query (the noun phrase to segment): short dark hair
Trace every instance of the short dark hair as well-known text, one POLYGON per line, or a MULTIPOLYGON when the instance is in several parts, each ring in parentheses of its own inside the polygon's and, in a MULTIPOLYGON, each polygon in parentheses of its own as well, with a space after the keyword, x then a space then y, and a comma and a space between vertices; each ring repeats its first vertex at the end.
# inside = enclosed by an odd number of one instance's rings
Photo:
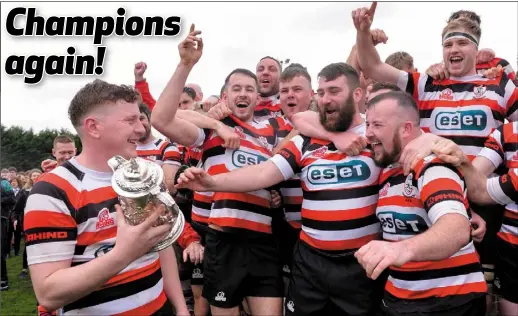
POLYGON ((257 88, 258 88, 258 84, 257 77, 254 73, 247 69, 241 68, 236 68, 227 76, 225 80, 224 87, 222 88, 227 88, 229 81, 231 76, 235 74, 241 74, 249 77, 253 79, 257 88))
POLYGON ((355 68, 343 62, 333 63, 326 66, 318 73, 318 78, 324 77, 326 81, 331 81, 343 75, 347 78, 348 85, 351 90, 358 88, 360 86, 359 81, 359 75, 355 68))
POLYGON ((7 173, 10 171, 6 168, 2 168, 0 172, 3 173, 7 173))
POLYGON ((416 124, 419 125, 419 112, 417 104, 413 97, 410 94, 403 91, 391 91, 386 93, 380 94, 373 98, 368 101, 366 105, 366 110, 374 106, 380 102, 386 100, 394 100, 397 102, 398 106, 404 108, 405 113, 411 112, 415 114, 416 124))
POLYGON ((458 10, 460 11, 453 12, 450 16, 447 21, 447 23, 449 23, 461 17, 465 17, 474 22, 475 22, 480 25, 481 23, 481 18, 479 15, 472 11, 466 10, 458 10))
POLYGON ((282 70, 282 66, 280 62, 275 58, 270 56, 266 56, 262 58, 259 60, 259 64, 262 60, 266 59, 270 59, 274 61, 275 61, 279 68, 279 72, 283 71, 282 70))
POLYGON ((127 85, 115 85, 99 79, 97 79, 92 82, 87 84, 76 93, 69 106, 68 113, 70 119, 73 126, 77 128, 81 125, 81 119, 95 108, 102 106, 108 103, 114 103, 120 100, 123 100, 129 103, 136 102, 140 97, 139 93, 134 87, 127 85))
POLYGON ((193 99, 197 98, 196 97, 196 91, 192 88, 188 87, 184 87, 183 89, 183 93, 185 93, 190 97, 193 99))
POLYGON ((397 85, 389 83, 380 82, 376 82, 372 84, 371 93, 373 93, 382 90, 398 91, 402 91, 397 85))
POLYGON ((74 143, 74 140, 70 137, 66 135, 59 135, 55 137, 53 143, 53 147, 55 148, 57 143, 61 143, 65 144, 70 143, 74 143))
POLYGON ((307 69, 300 64, 296 63, 293 63, 288 66, 285 70, 283 70, 280 76, 280 82, 287 82, 293 80, 296 76, 300 76, 305 77, 309 82, 311 86, 311 77, 308 72, 307 69))
POLYGON ((139 103, 139 109, 140 113, 145 114, 149 121, 151 115, 151 111, 148 106, 144 103, 139 103))
POLYGON ((9 167, 8 170, 10 172, 15 171, 13 172, 17 172, 17 169, 14 167, 9 167))

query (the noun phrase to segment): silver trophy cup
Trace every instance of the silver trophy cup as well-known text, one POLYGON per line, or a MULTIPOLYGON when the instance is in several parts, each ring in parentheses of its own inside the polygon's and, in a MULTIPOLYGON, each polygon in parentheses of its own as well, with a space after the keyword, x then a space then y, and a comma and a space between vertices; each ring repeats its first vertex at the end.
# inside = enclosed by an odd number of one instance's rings
POLYGON ((166 237, 151 249, 151 251, 158 252, 172 245, 179 237, 183 230, 185 220, 183 214, 174 200, 168 193, 163 184, 164 175, 161 167, 157 164, 151 161, 138 157, 127 160, 120 156, 114 156, 108 162, 109 166, 113 169, 112 186, 119 197, 120 204, 123 211, 126 222, 132 225, 137 225, 146 220, 152 210, 160 204, 166 205, 166 214, 160 216, 155 226, 157 226, 167 223, 172 223, 172 229, 166 237))

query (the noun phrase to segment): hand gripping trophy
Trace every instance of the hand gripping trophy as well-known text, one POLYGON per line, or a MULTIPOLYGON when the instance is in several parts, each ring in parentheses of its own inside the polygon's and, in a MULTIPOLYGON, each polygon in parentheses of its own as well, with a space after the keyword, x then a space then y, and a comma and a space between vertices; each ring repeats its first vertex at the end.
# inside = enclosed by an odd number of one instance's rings
POLYGON ((137 225, 143 222, 149 216, 151 211, 161 203, 166 206, 166 214, 160 216, 155 226, 157 226, 167 223, 172 223, 172 228, 169 234, 161 241, 151 249, 151 251, 158 252, 172 245, 179 237, 183 230, 185 220, 182 212, 174 200, 167 192, 163 184, 164 174, 160 166, 150 161, 138 157, 127 160, 120 156, 114 156, 108 162, 109 166, 113 169, 112 185, 119 198, 126 222, 132 225, 137 225))

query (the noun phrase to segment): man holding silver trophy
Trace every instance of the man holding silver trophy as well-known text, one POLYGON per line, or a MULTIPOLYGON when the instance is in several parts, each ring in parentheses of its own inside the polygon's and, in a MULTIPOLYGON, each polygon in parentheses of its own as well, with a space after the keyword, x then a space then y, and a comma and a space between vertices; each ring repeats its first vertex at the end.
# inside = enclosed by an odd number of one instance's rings
POLYGON ((132 87, 109 84, 100 80, 96 80, 81 89, 70 103, 69 116, 81 140, 83 147, 81 154, 46 174, 35 185, 28 199, 25 211, 25 229, 29 268, 37 300, 47 310, 58 310, 62 314, 93 315, 110 315, 122 313, 157 315, 189 315, 179 282, 176 258, 171 246, 183 227, 183 216, 172 199, 161 186, 163 174, 159 166, 136 156, 136 144, 145 131, 139 119, 138 94, 132 87))

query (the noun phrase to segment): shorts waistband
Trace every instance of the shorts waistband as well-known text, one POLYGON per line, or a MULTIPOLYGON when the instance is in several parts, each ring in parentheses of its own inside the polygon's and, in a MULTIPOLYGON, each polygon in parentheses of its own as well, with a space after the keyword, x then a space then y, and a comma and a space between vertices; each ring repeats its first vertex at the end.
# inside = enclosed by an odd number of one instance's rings
POLYGON ((347 261, 352 260, 357 260, 354 256, 355 252, 359 249, 355 249, 346 251, 327 251, 315 248, 310 245, 304 241, 303 240, 299 240, 300 245, 303 246, 312 252, 319 255, 329 258, 338 259, 347 261))

